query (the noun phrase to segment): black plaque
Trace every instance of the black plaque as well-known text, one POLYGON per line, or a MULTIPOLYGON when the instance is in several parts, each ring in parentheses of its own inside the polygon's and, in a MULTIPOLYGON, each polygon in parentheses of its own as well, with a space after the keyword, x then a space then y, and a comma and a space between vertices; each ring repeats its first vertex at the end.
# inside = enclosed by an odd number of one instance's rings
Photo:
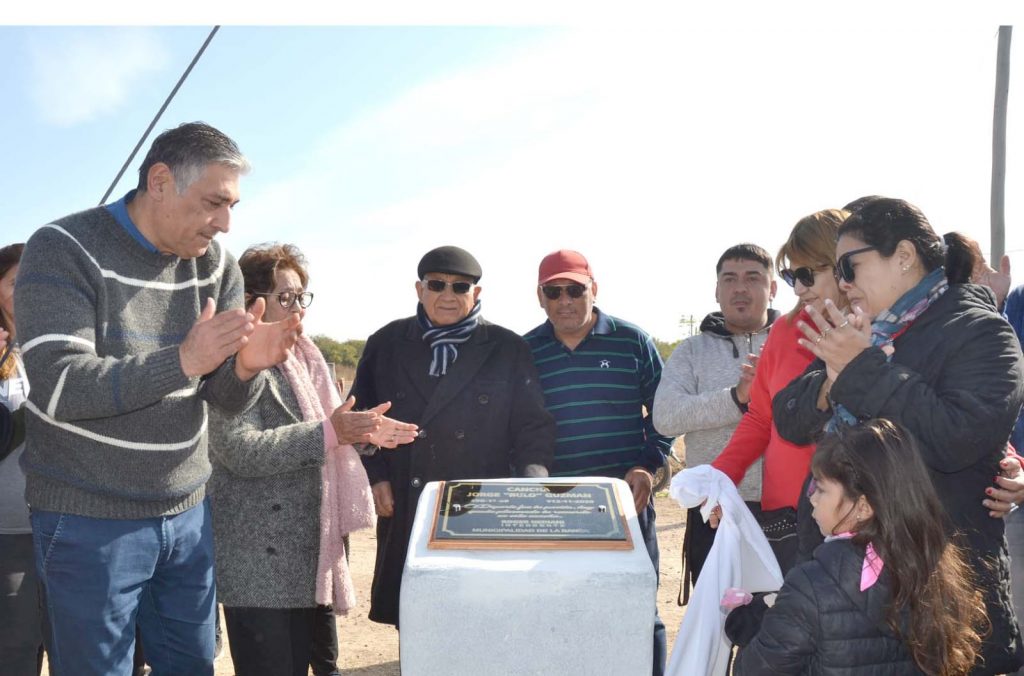
POLYGON ((454 481, 440 483, 433 528, 428 546, 436 548, 521 548, 632 549, 628 527, 620 506, 614 484, 607 482, 533 482, 454 481))

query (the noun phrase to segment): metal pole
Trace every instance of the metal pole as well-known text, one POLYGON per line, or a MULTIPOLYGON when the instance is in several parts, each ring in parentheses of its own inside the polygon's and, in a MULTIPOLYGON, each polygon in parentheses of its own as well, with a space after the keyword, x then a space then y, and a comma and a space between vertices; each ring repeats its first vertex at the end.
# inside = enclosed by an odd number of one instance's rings
POLYGON ((1004 209, 1005 195, 1006 147, 1007 109, 1010 66, 1010 48, 1012 32, 1012 26, 1000 26, 998 34, 996 85, 993 121, 991 199, 990 213, 991 227, 991 264, 997 267, 1004 254, 1005 248, 1005 214, 1004 209))
POLYGON ((212 30, 162 105, 110 185, 99 202, 100 206, 104 205, 119 181, 163 113, 194 67, 221 26, 216 25, 212 30))

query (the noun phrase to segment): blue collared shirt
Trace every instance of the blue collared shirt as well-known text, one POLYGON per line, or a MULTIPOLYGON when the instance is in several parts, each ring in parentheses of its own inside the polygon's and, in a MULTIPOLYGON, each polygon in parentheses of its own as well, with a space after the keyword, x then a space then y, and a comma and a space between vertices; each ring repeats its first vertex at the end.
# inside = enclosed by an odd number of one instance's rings
POLYGON ((158 253, 158 249, 144 237, 130 217, 127 208, 127 204, 133 200, 137 191, 134 189, 127 193, 120 199, 112 203, 106 205, 106 208, 114 218, 139 244, 152 253, 158 253))

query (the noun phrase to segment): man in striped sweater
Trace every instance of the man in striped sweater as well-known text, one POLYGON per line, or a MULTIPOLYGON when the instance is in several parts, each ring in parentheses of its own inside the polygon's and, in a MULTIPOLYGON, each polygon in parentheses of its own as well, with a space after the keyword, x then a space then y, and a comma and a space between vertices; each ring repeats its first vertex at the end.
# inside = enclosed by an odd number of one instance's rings
MULTIPOLYGON (((548 410, 556 417, 557 438, 552 476, 607 476, 624 479, 631 488, 645 544, 657 572, 659 560, 652 489, 654 475, 670 451, 672 439, 657 434, 652 423, 653 400, 661 377, 662 361, 651 338, 637 327, 604 313, 594 306, 598 288, 589 263, 581 253, 562 249, 545 257, 539 267, 538 299, 549 319, 525 335, 534 359, 548 410)), ((653 674, 662 674, 665 668, 666 646, 664 624, 655 616, 653 674)))
POLYGON ((164 132, 155 141, 139 170, 139 187, 114 204, 73 214, 40 228, 29 241, 23 254, 15 295, 21 351, 32 387, 26 406, 26 449, 22 458, 39 576, 52 629, 46 640, 52 674, 101 675, 131 673, 136 623, 140 627, 146 658, 157 674, 213 674, 215 600, 212 539, 205 487, 211 468, 207 455, 207 404, 236 413, 255 401, 264 384, 259 372, 283 360, 299 329, 299 316, 274 324, 262 323, 263 300, 247 314, 243 309, 243 284, 238 264, 213 238, 229 229, 231 209, 239 198, 239 177, 249 166, 232 139, 206 124, 192 122, 164 132))

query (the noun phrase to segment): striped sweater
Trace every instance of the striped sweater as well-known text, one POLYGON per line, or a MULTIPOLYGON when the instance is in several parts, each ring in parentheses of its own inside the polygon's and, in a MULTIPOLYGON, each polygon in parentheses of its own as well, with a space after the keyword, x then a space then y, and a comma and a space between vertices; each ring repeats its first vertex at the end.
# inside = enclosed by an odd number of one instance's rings
POLYGON ((26 405, 26 447, 21 464, 26 473, 26 497, 32 508, 101 518, 134 519, 180 513, 202 501, 211 467, 207 456, 207 401, 229 411, 241 411, 257 398, 265 379, 261 374, 245 384, 236 377, 231 359, 205 378, 187 378, 180 367, 179 346, 196 321, 207 298, 213 296, 219 311, 242 306, 243 282, 236 261, 215 242, 199 259, 185 259, 147 251, 102 207, 71 215, 41 228, 29 239, 21 262, 15 296, 22 356, 33 387, 26 405))
POLYGON ((552 476, 607 476, 621 478, 633 466, 642 466, 653 472, 660 468, 673 440, 654 431, 651 414, 662 368, 662 360, 649 336, 633 325, 595 310, 597 320, 590 334, 572 351, 555 337, 553 326, 547 321, 524 336, 531 349, 548 411, 556 418, 557 438, 552 476))

